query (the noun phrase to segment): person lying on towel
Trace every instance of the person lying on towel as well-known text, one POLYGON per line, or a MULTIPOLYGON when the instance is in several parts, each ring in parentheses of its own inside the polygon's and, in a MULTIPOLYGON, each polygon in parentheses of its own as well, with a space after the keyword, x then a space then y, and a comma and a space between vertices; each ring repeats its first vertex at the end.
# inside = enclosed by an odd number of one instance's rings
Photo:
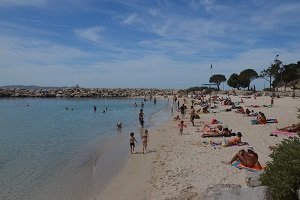
POLYGON ((266 124, 267 120, 265 114, 261 112, 260 111, 258 117, 257 115, 257 120, 259 123, 260 124, 266 124))
POLYGON ((292 132, 300 132, 300 122, 296 124, 291 124, 293 125, 289 126, 283 128, 277 129, 281 131, 292 132))
POLYGON ((241 132, 238 132, 235 137, 225 140, 224 139, 224 144, 221 143, 223 142, 216 142, 210 141, 210 144, 215 145, 223 145, 225 147, 236 145, 240 143, 241 143, 241 139, 242 135, 241 132))
POLYGON ((259 169, 263 169, 262 168, 258 160, 258 156, 257 153, 254 152, 254 148, 253 147, 249 147, 245 150, 241 150, 237 153, 234 156, 228 164, 230 165, 234 162, 236 161, 240 161, 241 163, 242 164, 247 167, 254 167, 256 165, 259 169))
POLYGON ((223 130, 213 132, 211 131, 206 131, 203 135, 202 133, 202 137, 229 137, 237 135, 235 133, 231 133, 232 131, 233 130, 229 130, 226 126, 226 128, 221 129, 223 130))

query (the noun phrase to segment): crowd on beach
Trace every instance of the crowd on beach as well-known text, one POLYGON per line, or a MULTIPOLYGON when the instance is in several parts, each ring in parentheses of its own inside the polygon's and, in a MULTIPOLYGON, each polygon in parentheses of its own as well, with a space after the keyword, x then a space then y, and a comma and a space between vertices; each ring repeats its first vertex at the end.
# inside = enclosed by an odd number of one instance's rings
MULTIPOLYGON (((140 141, 133 132, 129 134, 129 148, 131 155, 129 158, 129 165, 131 169, 136 171, 135 166, 139 167, 138 161, 145 163, 147 159, 152 158, 151 171, 146 171, 152 174, 150 182, 153 190, 149 199, 170 199, 177 197, 183 193, 187 194, 192 192, 202 193, 209 184, 228 183, 237 183, 245 187, 243 171, 253 172, 263 170, 270 159, 268 156, 271 150, 274 149, 282 138, 298 137, 296 133, 300 130, 300 124, 291 115, 287 120, 283 119, 281 114, 283 103, 281 99, 277 101, 277 97, 256 96, 206 95, 183 96, 173 95, 169 99, 171 115, 172 115, 171 121, 157 130, 151 130, 151 145, 149 146, 149 134, 148 130, 141 128, 143 130, 140 141), (147 154, 147 156, 135 156, 141 153, 147 153, 149 147, 153 150, 154 154, 147 154), (138 143, 141 150, 136 151, 136 144, 138 143), (200 182, 206 180, 204 184, 200 182)), ((143 108, 140 104, 136 106, 141 108, 137 118, 141 127, 144 122, 145 124, 143 108)), ((291 109, 297 108, 293 99, 293 104, 283 113, 292 113, 291 109)), ((124 180, 129 179, 126 175, 124 180)))
MULTIPOLYGON (((215 113, 214 109, 218 108, 217 104, 224 106, 231 106, 221 111, 228 112, 234 111, 235 113, 242 114, 249 117, 256 117, 250 122, 254 125, 263 125, 267 123, 278 123, 277 119, 267 119, 266 115, 260 111, 256 112, 252 109, 250 112, 249 108, 245 108, 241 106, 244 102, 243 97, 237 102, 233 102, 230 97, 230 94, 226 97, 220 97, 216 95, 209 95, 208 97, 204 95, 200 95, 192 99, 190 103, 191 104, 189 116, 190 121, 192 126, 195 126, 195 118, 200 119, 199 114, 211 113, 215 113), (195 110, 196 105, 200 106, 200 109, 195 110)), ((197 128, 197 132, 201 132, 203 138, 232 137, 228 139, 223 139, 223 141, 214 141, 210 140, 209 144, 213 145, 220 145, 223 147, 227 147, 236 145, 241 146, 246 145, 250 145, 246 142, 242 142, 242 132, 233 133, 232 130, 225 126, 215 118, 212 118, 211 122, 207 122, 203 123, 201 129, 197 128)), ((261 165, 258 160, 258 154, 254 150, 253 146, 248 146, 248 147, 237 152, 230 161, 225 163, 230 164, 230 165, 237 161, 247 167, 251 168, 257 165, 256 169, 261 170, 264 168, 261 165)), ((187 99, 183 97, 183 102, 180 107, 180 102, 174 94, 173 100, 173 104, 181 115, 181 118, 178 114, 174 117, 174 121, 181 121, 178 125, 180 134, 181 136, 183 133, 183 129, 187 127, 183 119, 185 118, 185 114, 187 114, 187 99)), ((277 129, 277 131, 284 131, 291 132, 295 133, 300 131, 300 123, 296 123, 289 126, 277 129)), ((270 105, 262 105, 262 107, 266 107, 270 108, 274 106, 274 96, 270 96, 270 105)), ((250 107, 255 108, 259 108, 259 105, 251 105, 250 107)), ((274 134, 270 134, 270 136, 278 136, 274 134)), ((256 97, 254 94, 253 98, 256 99, 256 97)), ((208 144, 205 140, 204 143, 208 144)), ((244 97, 246 98, 250 98, 252 97, 244 97)))
MULTIPOLYGON (((251 97, 243 97, 237 102, 233 102, 230 95, 226 96, 210 95, 209 96, 201 95, 190 99, 189 103, 187 98, 181 98, 181 103, 178 97, 174 95, 172 101, 171 113, 173 116, 174 110, 181 114, 174 117, 174 121, 179 121, 178 126, 180 135, 184 134, 184 129, 188 127, 184 120, 187 114, 189 115, 189 120, 192 126, 195 126, 195 119, 200 119, 200 114, 213 113, 217 113, 213 111, 219 107, 218 104, 222 106, 230 106, 220 111, 227 112, 231 112, 233 111, 238 114, 241 114, 245 117, 256 117, 251 121, 253 125, 272 123, 278 123, 277 119, 267 119, 264 113, 260 111, 256 112, 252 109, 246 108, 246 109, 242 106, 244 102, 243 98, 251 98, 251 97), (190 109, 186 106, 190 104, 190 109), (194 108, 198 105, 198 109, 194 108)), ((203 138, 219 138, 217 137, 230 138, 222 141, 214 141, 210 140, 209 144, 214 145, 219 145, 223 147, 227 147, 237 145, 237 146, 250 145, 246 142, 242 142, 242 133, 240 132, 235 133, 230 129, 215 118, 214 118, 209 122, 202 123, 202 128, 197 128, 196 132, 201 132, 203 138)), ((241 150, 234 155, 232 159, 226 163, 231 164, 235 161, 241 162, 244 166, 249 167, 258 166, 258 170, 262 168, 258 160, 258 156, 253 147, 249 146, 245 149, 241 150)), ((296 123, 276 130, 279 131, 295 132, 300 131, 300 123, 296 123)), ((142 144, 142 152, 145 153, 149 139, 148 129, 145 129, 141 136, 142 144)), ((134 135, 134 132, 130 132, 130 150, 131 154, 135 152, 135 144, 137 141, 134 135)), ((140 111, 138 116, 140 125, 143 129, 144 125, 144 114, 143 110, 144 104, 142 101, 140 111)), ((270 96, 270 105, 262 105, 262 107, 272 108, 274 104, 274 96, 270 96)), ((251 108, 260 108, 261 106, 257 105, 250 105, 251 108)), ((122 123, 118 121, 117 127, 122 129, 122 123)), ((156 99, 154 96, 154 103, 156 103, 156 99)), ((256 94, 252 98, 256 99, 256 94)), ((146 97, 143 101, 147 101, 146 97)), ((149 100, 152 101, 152 96, 149 100)), ((273 137, 273 134, 269 135, 273 137)), ((135 105, 137 107, 136 102, 135 105)))

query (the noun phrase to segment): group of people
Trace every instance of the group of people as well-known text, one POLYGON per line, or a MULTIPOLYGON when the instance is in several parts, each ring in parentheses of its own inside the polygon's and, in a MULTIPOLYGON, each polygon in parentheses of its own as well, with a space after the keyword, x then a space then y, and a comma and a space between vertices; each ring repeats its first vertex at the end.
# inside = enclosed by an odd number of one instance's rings
MULTIPOLYGON (((142 151, 144 155, 145 151, 147 151, 147 145, 149 141, 149 136, 148 131, 149 130, 145 129, 144 133, 143 133, 141 138, 142 142, 142 151)), ((129 138, 130 146, 130 150, 131 154, 133 154, 135 150, 135 143, 139 143, 138 142, 135 137, 134 134, 134 132, 131 132, 130 135, 130 140, 129 138)))
MULTIPOLYGON (((217 137, 221 136, 225 137, 230 137, 231 138, 227 139, 224 139, 222 142, 218 141, 210 141, 210 144, 215 145, 221 145, 225 147, 227 147, 235 145, 247 144, 246 142, 242 142, 242 134, 241 132, 237 132, 237 134, 233 134, 231 129, 230 131, 228 127, 223 127, 222 125, 212 126, 207 124, 203 126, 203 131, 207 134, 203 134, 204 136, 206 135, 210 137, 217 137), (231 137, 229 136, 233 136, 235 137, 231 137)), ((242 164, 247 167, 251 167, 256 166, 260 169, 262 168, 258 160, 258 156, 255 152, 253 147, 252 147, 245 149, 241 150, 233 156, 233 158, 226 164, 231 164, 236 161, 238 161, 242 164)), ((178 125, 180 135, 184 134, 183 133, 183 129, 187 127, 187 126, 182 119, 178 125)), ((254 111, 250 111, 249 109, 243 110, 241 109, 238 111, 246 115, 254 115, 254 111)), ((266 122, 266 118, 264 114, 265 113, 259 112, 258 120, 262 122, 266 122)), ((191 115, 190 120, 193 126, 194 126, 194 119, 193 115, 195 111, 193 106, 191 106, 191 115)), ((227 102, 224 104, 230 104, 231 100, 232 99, 228 98, 226 99, 222 99, 222 100, 227 102)), ((178 115, 173 119, 176 120, 180 120, 179 115, 178 115)), ((211 124, 217 124, 215 123, 211 122, 213 123, 211 124)))
MULTIPOLYGON (((141 136, 142 146, 142 153, 144 154, 146 150, 147 152, 147 147, 149 140, 149 133, 147 129, 145 129, 141 136)), ((134 132, 131 132, 130 135, 129 143, 130 145, 130 151, 132 155, 135 151, 135 143, 138 143, 134 135, 134 132)), ((142 107, 139 112, 138 117, 139 122, 142 129, 144 128, 144 113, 143 106, 144 108, 144 104, 142 101, 141 106, 142 107)), ((156 97, 154 97, 153 102, 154 100, 154 104, 156 104, 156 97)), ((122 122, 121 124, 117 124, 117 127, 122 126, 122 122)), ((152 101, 152 95, 150 98, 150 101, 152 101)), ((135 105, 136 106, 137 106, 136 102, 135 105)), ((145 97, 144 102, 146 99, 145 97)))
MULTIPOLYGON (((108 109, 106 106, 104 110, 102 110, 102 113, 104 113, 109 110, 108 109)), ((96 112, 97 110, 97 108, 95 104, 93 107, 93 111, 96 112)))

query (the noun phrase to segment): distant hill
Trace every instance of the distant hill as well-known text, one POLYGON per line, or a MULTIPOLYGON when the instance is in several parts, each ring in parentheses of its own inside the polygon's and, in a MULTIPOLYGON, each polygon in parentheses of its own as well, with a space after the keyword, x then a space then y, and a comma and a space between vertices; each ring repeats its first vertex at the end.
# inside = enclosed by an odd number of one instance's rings
POLYGON ((27 86, 23 85, 9 85, 5 86, 0 86, 0 88, 13 88, 28 89, 32 90, 45 89, 58 89, 69 88, 71 87, 64 86, 60 87, 56 87, 48 86, 47 87, 43 86, 39 86, 31 85, 27 86))

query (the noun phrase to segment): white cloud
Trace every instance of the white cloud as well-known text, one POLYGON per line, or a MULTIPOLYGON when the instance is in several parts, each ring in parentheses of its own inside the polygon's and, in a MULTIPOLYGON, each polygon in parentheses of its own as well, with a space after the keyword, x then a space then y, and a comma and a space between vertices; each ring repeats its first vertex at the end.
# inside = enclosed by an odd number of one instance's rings
POLYGON ((100 26, 96 27, 93 27, 85 29, 77 30, 74 31, 75 34, 80 37, 84 39, 89 40, 95 42, 101 42, 102 40, 102 35, 105 30, 103 27, 99 27, 100 26))
POLYGON ((123 21, 124 24, 132 25, 133 24, 141 21, 141 20, 138 15, 139 14, 134 13, 132 14, 131 14, 124 20, 123 21))
MULTIPOLYGON (((188 9, 180 3, 160 1, 156 4, 129 2, 121 2, 122 11, 112 7, 99 12, 112 21, 107 21, 107 28, 100 26, 94 26, 89 28, 74 30, 74 34, 68 38, 68 45, 64 45, 64 34, 71 29, 76 29, 66 23, 63 28, 47 29, 40 29, 41 22, 26 18, 22 21, 19 19, 0 21, 0 53, 1 57, 0 66, 0 76, 1 84, 16 84, 71 85, 77 84, 90 87, 137 87, 188 87, 206 82, 210 74, 209 67, 213 63, 213 73, 219 73, 229 75, 247 68, 252 68, 260 71, 271 63, 275 55, 279 54, 282 59, 283 63, 297 62, 300 54, 299 45, 299 29, 281 28, 287 25, 297 26, 299 21, 297 17, 290 18, 300 9, 300 3, 279 5, 280 6, 260 4, 261 0, 254 0, 259 6, 249 5, 248 1, 226 7, 220 1, 192 0, 188 9), (85 45, 94 45, 90 49, 86 47, 81 49, 82 41, 77 43, 78 37, 91 42, 85 43, 85 45), (129 29, 123 24, 130 25, 131 34, 122 34, 129 29), (281 38, 277 41, 278 36, 271 33, 282 34, 281 38), (188 74, 189 78, 182 78, 183 74, 188 74), (30 37, 21 37, 21 33, 30 37), (75 46, 68 46, 72 41, 75 46), (17 34, 20 38, 12 37, 17 34), (266 10, 270 11, 266 17, 266 10), (212 16, 211 10, 215 12, 212 16), (34 38, 45 38, 39 40, 34 38)), ((80 0, 63 0, 60 5, 72 2, 78 2, 70 11, 79 10, 80 0)), ((5 1, 0 1, 0 5, 17 5, 17 0, 5 1)), ((48 3, 45 1, 26 1, 32 5, 42 5, 48 3)), ((91 8, 92 4, 86 0, 84 13, 91 8)), ((53 1, 51 1, 52 10, 59 5, 53 6, 53 1)), ((90 16, 94 12, 89 12, 90 16)), ((64 13, 67 17, 69 13, 64 13)))

